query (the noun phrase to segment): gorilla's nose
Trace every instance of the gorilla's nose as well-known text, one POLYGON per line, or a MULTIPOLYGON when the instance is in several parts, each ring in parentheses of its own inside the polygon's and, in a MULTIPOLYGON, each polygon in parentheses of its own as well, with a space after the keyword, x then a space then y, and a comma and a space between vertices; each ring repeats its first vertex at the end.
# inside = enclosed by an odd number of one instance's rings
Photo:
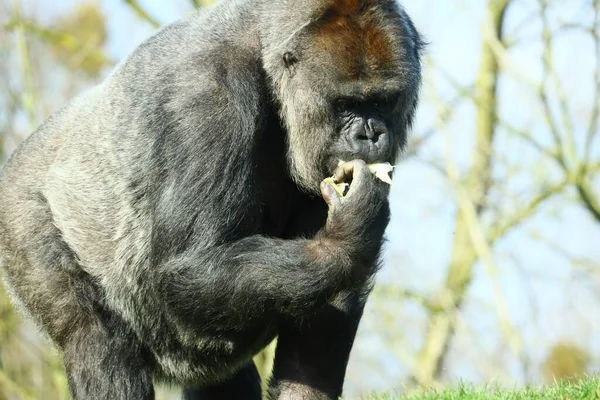
POLYGON ((365 155, 375 153, 381 154, 387 152, 389 148, 389 133, 385 122, 381 116, 374 113, 356 119, 350 131, 349 140, 356 153, 365 155))

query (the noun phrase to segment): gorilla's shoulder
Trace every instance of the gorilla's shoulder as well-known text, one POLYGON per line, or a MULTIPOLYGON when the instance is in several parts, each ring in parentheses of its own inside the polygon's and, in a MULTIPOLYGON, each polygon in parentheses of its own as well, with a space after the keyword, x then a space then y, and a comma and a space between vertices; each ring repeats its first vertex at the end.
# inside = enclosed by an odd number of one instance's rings
POLYGON ((231 0, 215 6, 193 12, 184 18, 164 27, 137 47, 135 51, 115 68, 109 79, 124 82, 131 86, 141 85, 147 87, 160 81, 177 82, 188 80, 201 80, 208 84, 241 77, 241 72, 257 71, 260 60, 260 53, 257 24, 253 12, 233 8, 230 4, 249 3, 243 0, 231 0))

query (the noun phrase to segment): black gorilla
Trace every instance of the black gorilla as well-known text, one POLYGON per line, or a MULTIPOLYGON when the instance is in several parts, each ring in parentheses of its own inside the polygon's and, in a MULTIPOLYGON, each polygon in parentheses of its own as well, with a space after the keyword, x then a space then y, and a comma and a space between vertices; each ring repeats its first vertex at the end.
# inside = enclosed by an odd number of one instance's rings
POLYGON ((260 388, 252 357, 278 335, 278 345, 270 392, 272 398, 335 398, 340 395, 349 354, 375 270, 389 216, 388 187, 369 173, 366 163, 393 161, 404 144, 416 105, 420 83, 420 38, 405 11, 392 0, 228 0, 167 27, 138 47, 104 82, 63 107, 23 143, 3 169, 0 179, 0 247, 5 279, 15 301, 41 327, 61 350, 74 399, 153 399, 153 380, 183 385, 185 398, 260 398, 260 388), (334 174, 338 182, 352 183, 347 194, 340 198, 323 179, 334 174), (338 167, 339 160, 353 160, 338 167))

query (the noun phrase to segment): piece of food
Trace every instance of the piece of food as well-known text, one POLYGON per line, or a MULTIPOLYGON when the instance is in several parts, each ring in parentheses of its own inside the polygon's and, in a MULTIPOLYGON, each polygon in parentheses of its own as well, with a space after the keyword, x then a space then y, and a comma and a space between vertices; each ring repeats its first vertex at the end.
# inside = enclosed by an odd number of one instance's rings
MULTIPOLYGON (((375 163, 367 165, 372 174, 373 174, 379 179, 386 183, 391 185, 392 181, 389 175, 390 172, 392 172, 394 167, 388 162, 383 163, 375 163)), ((346 162, 341 160, 340 160, 338 166, 346 162)))
POLYGON ((343 197, 347 188, 349 187, 349 183, 336 183, 332 177, 330 177, 323 180, 327 183, 333 187, 340 197, 343 197))
MULTIPOLYGON (((392 172, 394 167, 388 162, 384 163, 376 163, 367 165, 371 173, 379 179, 384 182, 390 185, 392 184, 392 180, 388 173, 392 172)), ((336 183, 333 177, 325 178, 325 182, 331 185, 336 191, 340 197, 344 197, 346 191, 350 184, 344 182, 342 183, 336 183)), ((345 161, 340 160, 338 165, 342 165, 345 161)))
POLYGON ((393 171, 393 166, 388 162, 385 163, 381 163, 369 164, 368 166, 370 170, 377 178, 390 185, 393 184, 389 173, 393 171))

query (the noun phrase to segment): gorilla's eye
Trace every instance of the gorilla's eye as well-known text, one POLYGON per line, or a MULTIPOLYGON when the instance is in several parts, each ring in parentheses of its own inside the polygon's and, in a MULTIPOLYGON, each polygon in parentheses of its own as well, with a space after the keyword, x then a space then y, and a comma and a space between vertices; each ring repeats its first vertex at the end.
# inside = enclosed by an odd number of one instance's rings
POLYGON ((286 68, 290 69, 296 64, 298 60, 294 54, 290 52, 286 52, 285 54, 284 52, 283 58, 284 64, 286 68))
POLYGON ((382 111, 386 111, 392 108, 392 102, 390 101, 376 101, 374 102, 373 103, 373 107, 377 110, 382 111))
POLYGON ((360 107, 360 103, 357 99, 347 98, 340 98, 335 101, 335 106, 338 111, 345 111, 347 112, 351 110, 355 110, 360 107))

